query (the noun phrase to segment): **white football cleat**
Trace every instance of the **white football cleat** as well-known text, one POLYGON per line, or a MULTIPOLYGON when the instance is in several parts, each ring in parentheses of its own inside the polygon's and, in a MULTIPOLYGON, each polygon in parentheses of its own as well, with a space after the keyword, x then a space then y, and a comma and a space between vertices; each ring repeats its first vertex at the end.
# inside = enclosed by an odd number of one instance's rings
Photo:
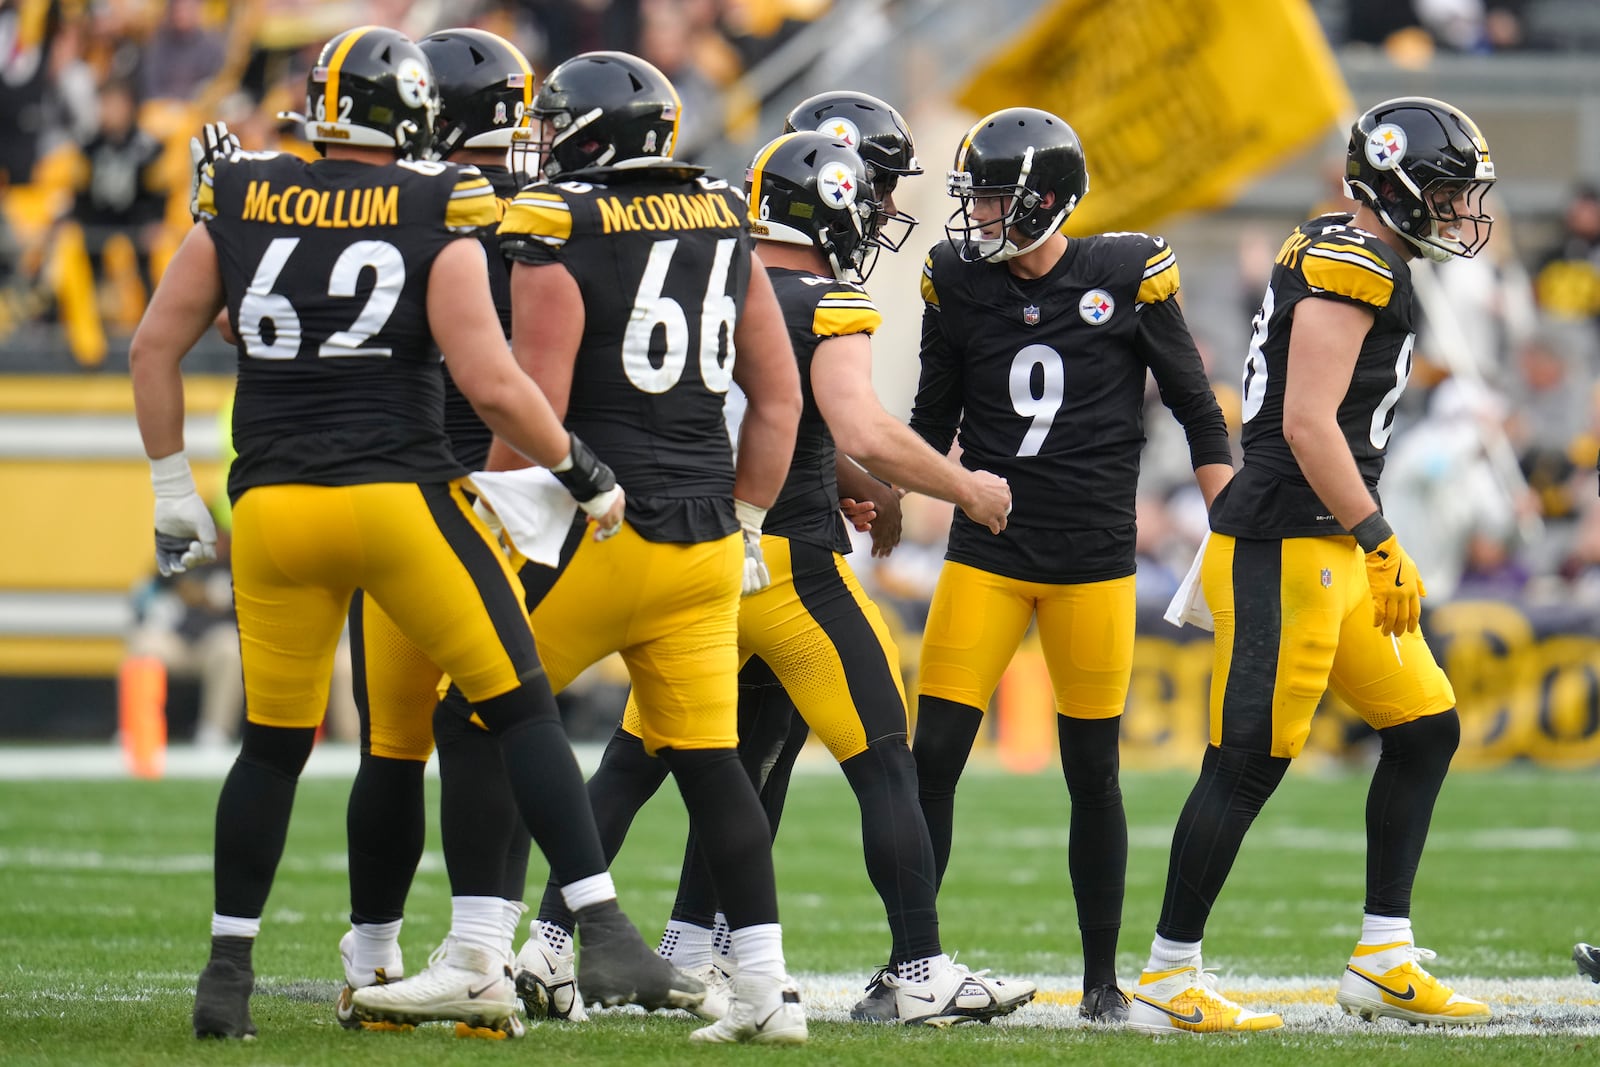
POLYGON ((695 1030, 690 1035, 690 1041, 709 1043, 799 1044, 807 1042, 808 1030, 798 991, 791 979, 741 974, 732 976, 732 997, 724 1015, 709 1026, 695 1030))
POLYGON ((1032 1000, 1037 990, 1033 983, 1019 979, 1001 979, 991 976, 987 970, 974 972, 945 955, 937 958, 926 981, 914 982, 886 973, 882 981, 895 991, 895 1005, 899 1021, 906 1025, 950 1026, 968 1022, 985 1021, 1011 1013, 1032 1000))
POLYGON ((358 971, 354 968, 355 932, 350 929, 340 940, 339 949, 346 982, 336 1001, 336 1019, 345 1029, 410 1030, 411 1026, 385 1022, 364 1022, 354 1017, 352 998, 356 989, 399 981, 405 976, 400 947, 395 943, 390 959, 383 965, 367 971, 358 971))
POLYGON ((529 1018, 547 1018, 577 1023, 588 1021, 588 1016, 575 978, 575 956, 574 951, 558 952, 535 928, 518 954, 513 965, 515 988, 529 1018))
POLYGON ((360 1021, 414 1024, 432 1021, 453 1021, 465 1024, 470 1037, 473 1030, 510 1037, 521 1037, 527 1028, 518 1013, 518 999, 508 963, 501 953, 448 937, 431 956, 429 966, 418 975, 396 982, 357 989, 352 996, 354 1017, 360 1021))
POLYGON ((732 973, 716 962, 712 962, 703 967, 685 972, 702 983, 705 988, 705 996, 698 1006, 689 1009, 694 1015, 709 1021, 719 1020, 727 1014, 733 997, 732 973))

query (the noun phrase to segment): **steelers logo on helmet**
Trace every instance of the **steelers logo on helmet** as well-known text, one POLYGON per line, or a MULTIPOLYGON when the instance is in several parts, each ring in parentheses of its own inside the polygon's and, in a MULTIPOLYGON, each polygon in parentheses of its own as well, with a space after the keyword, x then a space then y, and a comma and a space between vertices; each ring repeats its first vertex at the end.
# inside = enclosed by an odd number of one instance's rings
POLYGON ((859 149, 861 141, 860 129, 850 120, 839 117, 832 117, 827 120, 817 127, 817 131, 828 135, 837 141, 850 147, 859 149))
POLYGON ((409 106, 415 108, 423 106, 428 94, 429 73, 419 60, 409 56, 401 59, 396 68, 396 80, 398 93, 403 101, 409 106))
POLYGON ((1405 156, 1407 144, 1404 130, 1393 124, 1383 124, 1374 129, 1366 141, 1366 154, 1369 162, 1376 168, 1386 170, 1395 169, 1405 156))
POLYGON ((1078 308, 1081 318, 1087 323, 1093 326, 1101 325, 1108 321, 1114 312, 1115 304, 1110 294, 1100 289, 1089 290, 1081 299, 1078 308))
POLYGON ((817 176, 817 186, 819 195, 825 202, 837 207, 847 207, 855 202, 857 190, 854 178, 849 170, 843 164, 836 162, 830 162, 822 167, 817 176))

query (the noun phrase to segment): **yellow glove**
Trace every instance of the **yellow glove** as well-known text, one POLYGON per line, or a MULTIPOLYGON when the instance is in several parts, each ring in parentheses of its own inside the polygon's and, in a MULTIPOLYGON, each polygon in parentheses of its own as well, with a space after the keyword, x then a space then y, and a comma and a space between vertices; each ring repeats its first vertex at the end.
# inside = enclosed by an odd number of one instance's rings
POLYGON ((1399 544, 1396 536, 1392 533, 1375 548, 1366 553, 1366 567, 1374 608, 1374 625, 1387 635, 1416 631, 1420 618, 1420 598, 1426 596, 1425 587, 1413 561, 1399 544))

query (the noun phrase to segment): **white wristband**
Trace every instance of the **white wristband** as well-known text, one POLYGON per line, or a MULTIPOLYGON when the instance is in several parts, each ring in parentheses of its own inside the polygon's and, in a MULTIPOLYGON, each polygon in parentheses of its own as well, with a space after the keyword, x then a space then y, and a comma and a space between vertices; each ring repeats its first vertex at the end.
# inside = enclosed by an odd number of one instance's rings
POLYGON ((746 529, 758 534, 761 532, 768 509, 760 507, 736 498, 735 503, 736 515, 741 526, 746 529))
POLYGON ((188 461, 184 452, 180 451, 171 455, 150 460, 151 475, 154 492, 157 497, 172 498, 182 497, 197 492, 188 461))

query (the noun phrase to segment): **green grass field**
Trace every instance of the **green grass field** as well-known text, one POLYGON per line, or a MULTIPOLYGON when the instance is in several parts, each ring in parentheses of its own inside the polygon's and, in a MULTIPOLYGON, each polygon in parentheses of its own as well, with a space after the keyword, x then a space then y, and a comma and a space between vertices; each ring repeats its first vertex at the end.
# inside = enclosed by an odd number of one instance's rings
MULTIPOLYGON (((1067 799, 1058 775, 1017 778, 973 771, 962 784, 954 855, 941 900, 944 942, 965 963, 1039 981, 1039 1001, 996 1025, 923 1032, 848 1024, 843 1014, 888 948, 882 913, 863 871, 853 799, 839 774, 828 769, 796 780, 776 853, 789 965, 801 979, 813 1020, 811 1045, 794 1050, 697 1048, 685 1040, 696 1023, 685 1016, 609 1011, 584 1028, 543 1023, 515 1044, 459 1040, 444 1026, 405 1035, 343 1032, 331 1018, 348 903, 344 875, 344 778, 304 780, 293 829, 256 952, 255 1043, 197 1043, 188 1032, 193 982, 207 952, 214 780, 0 781, 0 1064, 339 1064, 565 1062, 637 1064, 779 1057, 792 1063, 957 1065, 983 1061, 1030 1064, 1075 1057, 1092 1063, 1368 1063, 1390 1054, 1424 1062, 1495 1063, 1556 1059, 1593 1062, 1600 1053, 1600 989, 1578 978, 1568 957, 1573 941, 1599 938, 1600 776, 1516 771, 1456 775, 1446 786, 1418 883, 1414 916, 1419 942, 1440 951, 1432 970, 1464 991, 1495 1003, 1497 1022, 1469 1035, 1362 1023, 1336 1013, 1332 990, 1359 929, 1364 869, 1364 775, 1291 775, 1255 826, 1208 928, 1206 960, 1249 1006, 1284 1011, 1284 1030, 1244 1039, 1152 1038, 1077 1024, 1079 947, 1065 859, 1067 799)), ((1160 904, 1171 825, 1193 779, 1187 774, 1125 775, 1132 853, 1120 969, 1125 986, 1141 966, 1160 904)), ((658 934, 672 900, 685 821, 675 794, 664 793, 644 812, 614 871, 626 905, 649 939, 658 934)), ((415 888, 402 942, 409 967, 419 969, 447 926, 449 893, 434 839, 415 888)))

